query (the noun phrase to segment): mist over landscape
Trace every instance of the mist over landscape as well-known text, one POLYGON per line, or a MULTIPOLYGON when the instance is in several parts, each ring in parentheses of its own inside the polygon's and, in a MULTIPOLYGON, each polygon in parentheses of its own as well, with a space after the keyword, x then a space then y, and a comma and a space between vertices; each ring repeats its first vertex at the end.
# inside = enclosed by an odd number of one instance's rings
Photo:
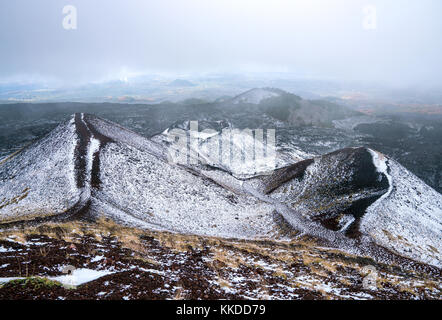
POLYGON ((308 0, 231 0, 99 1, 20 0, 0 2, 0 299, 161 299, 226 300, 369 299, 440 299, 442 286, 442 44, 442 2, 437 0, 308 0))
POLYGON ((0 57, 2 64, 0 75, 3 81, 13 79, 22 82, 45 81, 72 85, 156 73, 231 72, 240 74, 244 72, 292 72, 299 76, 389 84, 395 86, 411 85, 427 87, 440 86, 442 77, 438 71, 442 49, 442 45, 438 38, 442 25, 440 20, 441 2, 436 0, 412 1, 364 1, 326 0, 300 1, 277 0, 270 3, 262 0, 224 1, 207 1, 197 0, 185 1, 169 0, 160 2, 131 0, 123 2, 114 0, 105 2, 78 0, 69 2, 44 0, 36 2, 21 0, 2 2, 0 39, 3 47, 0 57), (78 13, 78 25, 76 30, 65 30, 62 26, 62 8, 69 4, 75 5, 78 13), (364 7, 376 7, 376 29, 364 29, 364 7))

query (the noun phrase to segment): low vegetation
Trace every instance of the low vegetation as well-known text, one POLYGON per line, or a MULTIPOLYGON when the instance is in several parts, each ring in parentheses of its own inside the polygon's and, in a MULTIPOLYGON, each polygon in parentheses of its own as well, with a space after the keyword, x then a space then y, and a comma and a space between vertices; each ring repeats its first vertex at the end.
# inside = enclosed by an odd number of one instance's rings
POLYGON ((242 299, 246 298, 271 299, 441 299, 440 273, 409 269, 403 267, 379 264, 368 258, 355 256, 336 250, 319 247, 313 239, 306 237, 291 241, 248 240, 226 239, 143 230, 121 226, 108 219, 100 219, 95 222, 76 221, 60 223, 47 223, 31 227, 3 230, 0 234, 0 246, 5 249, 0 253, 0 277, 26 277, 4 284, 0 289, 0 298, 65 299, 219 299, 242 299), (60 269, 63 265, 100 270, 112 270, 112 274, 69 290, 44 277, 60 275, 60 269), (364 269, 367 265, 373 266, 377 273, 376 289, 363 287, 363 283, 366 276, 364 269))

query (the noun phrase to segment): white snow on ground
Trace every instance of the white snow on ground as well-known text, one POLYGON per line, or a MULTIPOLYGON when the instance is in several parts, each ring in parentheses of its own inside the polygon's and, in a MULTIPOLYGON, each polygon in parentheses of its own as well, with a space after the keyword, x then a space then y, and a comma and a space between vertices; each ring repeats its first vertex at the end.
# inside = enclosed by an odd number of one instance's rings
POLYGON ((352 130, 361 124, 381 123, 383 122, 385 123, 386 121, 380 119, 372 116, 365 115, 361 115, 361 116, 350 117, 343 119, 338 120, 334 120, 332 121, 335 128, 347 130, 352 130))
POLYGON ((274 170, 305 159, 306 154, 294 149, 289 152, 278 151, 277 147, 268 142, 264 143, 267 137, 271 142, 271 137, 269 132, 262 131, 259 135, 256 130, 241 130, 228 128, 218 132, 214 130, 210 133, 189 131, 186 136, 180 136, 180 138, 192 137, 189 144, 178 143, 174 144, 177 133, 167 129, 163 133, 152 138, 152 140, 167 145, 171 145, 168 149, 169 158, 172 162, 187 165, 187 154, 189 154, 189 162, 192 167, 198 163, 218 168, 228 172, 236 178, 241 179, 245 179, 261 175, 272 173, 274 170))
POLYGON ((272 173, 276 169, 293 163, 294 159, 290 155, 283 153, 277 153, 276 146, 266 145, 258 139, 250 132, 236 130, 238 131, 232 131, 228 134, 220 134, 212 138, 202 142, 199 147, 199 154, 204 156, 206 163, 213 166, 225 169, 235 177, 240 178, 247 178, 259 175, 272 173), (221 158, 219 155, 219 144, 221 144, 222 150, 221 158))
POLYGON ((164 152, 161 146, 132 132, 97 118, 89 120, 100 133, 112 138, 115 142, 108 143, 100 152, 100 190, 93 191, 92 208, 98 214, 105 212, 120 221, 132 221, 137 225, 162 230, 227 237, 249 238, 269 235, 273 229, 273 206, 249 196, 238 195, 202 177, 197 176, 179 166, 172 165, 165 161, 164 152))
MULTIPOLYGON (((302 181, 294 179, 281 186, 270 195, 277 203, 295 203, 294 211, 283 212, 288 209, 275 203, 275 206, 291 225, 297 229, 316 236, 325 238, 336 244, 339 248, 347 250, 364 249, 363 241, 371 241, 409 258, 438 266, 442 265, 442 195, 434 190, 395 161, 375 151, 369 150, 377 172, 385 175, 389 184, 387 191, 370 206, 366 210, 360 223, 360 230, 364 236, 359 245, 346 237, 342 237, 343 232, 333 232, 317 226, 311 225, 309 221, 302 220, 303 215, 309 220, 310 215, 318 213, 314 210, 310 210, 308 199, 310 195, 304 200, 305 191, 319 184, 325 179, 344 181, 352 177, 349 171, 333 162, 321 164, 323 157, 317 157, 313 163, 306 168, 302 181)), ((332 204, 345 199, 336 197, 328 199, 319 197, 315 192, 313 203, 319 203, 326 206, 330 200, 332 204)), ((345 230, 350 219, 346 219, 341 230, 345 230)), ((359 195, 354 193, 352 198, 356 199, 359 195)), ((362 250, 356 253, 363 254, 362 250)), ((383 179, 381 174, 378 179, 383 179)))
POLYGON ((390 184, 389 191, 369 207, 360 224, 361 231, 368 234, 379 244, 411 258, 438 266, 442 266, 442 195, 427 185, 417 177, 395 161, 376 152, 372 152, 374 162, 378 170, 386 174, 390 184))
POLYGON ((48 135, 31 146, 25 149, 4 163, 0 165, 0 215, 4 220, 18 218, 30 215, 49 215, 61 213, 71 207, 79 200, 80 192, 76 186, 74 167, 74 151, 77 139, 74 125, 72 120, 61 124, 48 135))
POLYGON ((377 172, 384 174, 387 178, 389 186, 387 192, 378 199, 378 201, 374 204, 371 207, 376 206, 383 202, 381 201, 386 198, 390 195, 393 190, 393 180, 391 176, 388 171, 387 161, 386 157, 382 154, 378 152, 371 149, 367 149, 370 153, 371 154, 373 159, 373 163, 375 166, 377 170, 377 172))
POLYGON ((90 142, 88 146, 87 161, 87 176, 89 180, 91 175, 92 169, 93 157, 94 153, 98 151, 100 147, 100 141, 94 138, 91 138, 90 142))
POLYGON ((114 123, 101 119, 94 117, 90 117, 87 122, 91 123, 95 129, 103 135, 113 140, 122 142, 140 150, 143 150, 152 154, 162 159, 166 159, 166 155, 164 147, 148 139, 114 123))
MULTIPOLYGON (((65 285, 77 286, 88 282, 93 281, 107 275, 115 273, 116 272, 104 270, 96 270, 83 268, 81 269, 77 269, 73 271, 71 275, 63 275, 51 277, 46 278, 58 282, 65 285)), ((15 280, 19 280, 26 279, 25 277, 0 277, 0 283, 6 283, 15 280)))
POLYGON ((0 277, 0 284, 3 284, 14 280, 18 280, 25 279, 24 277, 0 277))
POLYGON ((123 215, 128 215, 160 228, 174 231, 228 237, 251 237, 268 235, 273 226, 272 219, 272 206, 261 202, 249 196, 237 195, 209 181, 195 175, 179 167, 173 166, 161 160, 150 154, 126 145, 110 143, 101 151, 100 160, 102 165, 100 173, 101 189, 95 193, 95 197, 98 201, 109 204, 123 215))
POLYGON ((95 256, 95 257, 91 259, 91 261, 92 263, 100 261, 104 259, 104 256, 95 256))
POLYGON ((72 274, 52 277, 49 277, 50 280, 54 280, 66 285, 70 285, 77 286, 88 282, 93 281, 104 276, 115 273, 111 271, 105 270, 96 270, 84 268, 80 269, 76 269, 72 271, 72 274))

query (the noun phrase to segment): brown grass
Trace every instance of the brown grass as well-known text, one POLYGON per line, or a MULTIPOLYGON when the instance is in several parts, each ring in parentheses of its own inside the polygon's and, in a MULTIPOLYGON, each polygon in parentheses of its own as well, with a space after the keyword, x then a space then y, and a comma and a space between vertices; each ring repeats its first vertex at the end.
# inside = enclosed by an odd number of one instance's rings
MULTIPOLYGON (((338 250, 321 248, 308 236, 290 241, 257 240, 259 241, 227 239, 144 230, 122 226, 109 219, 99 218, 95 223, 80 221, 53 223, 48 223, 32 227, 5 230, 0 233, 0 238, 13 237, 15 241, 24 242, 29 235, 45 235, 52 238, 60 239, 73 243, 80 241, 82 236, 92 236, 99 242, 104 237, 116 237, 121 245, 135 253, 133 258, 155 265, 159 264, 151 254, 145 241, 146 237, 151 237, 163 247, 176 252, 185 252, 193 250, 209 250, 207 255, 209 267, 213 270, 221 287, 231 287, 230 283, 226 277, 226 268, 237 269, 245 267, 255 270, 257 274, 267 274, 267 276, 281 278, 296 288, 314 287, 316 285, 297 280, 299 276, 296 270, 310 270, 303 274, 319 284, 327 279, 332 275, 339 277, 337 283, 345 287, 355 286, 354 279, 349 274, 359 274, 361 280, 363 276, 362 271, 363 266, 359 265, 357 257, 338 250)), ((383 287, 393 287, 404 292, 416 294, 418 289, 412 280, 410 286, 403 276, 397 276, 386 271, 379 274, 378 283, 383 287)), ((438 280, 427 278, 424 287, 429 290, 440 290, 438 280)), ((258 286, 263 293, 268 292, 266 281, 264 277, 258 286)), ((185 299, 185 292, 181 289, 177 289, 174 299, 185 299)), ((422 279, 425 275, 410 272, 410 277, 422 279)), ((43 257, 51 254, 42 248, 40 253, 43 257)), ((333 297, 325 292, 321 292, 325 298, 333 297)), ((27 270, 20 270, 20 274, 26 274, 27 270)))

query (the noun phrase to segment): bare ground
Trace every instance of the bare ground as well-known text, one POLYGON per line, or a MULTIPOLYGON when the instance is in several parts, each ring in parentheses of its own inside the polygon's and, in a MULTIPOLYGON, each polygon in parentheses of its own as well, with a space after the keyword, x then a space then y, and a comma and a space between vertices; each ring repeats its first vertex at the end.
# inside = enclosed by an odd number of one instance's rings
POLYGON ((47 223, 32 227, 19 227, 0 232, 0 278, 19 277, 24 279, 0 283, 0 299, 441 299, 441 270, 433 268, 379 264, 370 258, 354 256, 340 251, 319 247, 312 238, 302 238, 291 241, 250 241, 176 234, 165 232, 158 232, 122 227, 109 220, 100 219, 96 222, 79 221, 71 222, 47 223), (78 268, 85 268, 95 270, 106 270, 113 273, 70 289, 46 278, 61 275, 64 267, 69 265, 78 268), (376 288, 364 288, 363 281, 367 275, 366 266, 373 266, 377 272, 376 288))

